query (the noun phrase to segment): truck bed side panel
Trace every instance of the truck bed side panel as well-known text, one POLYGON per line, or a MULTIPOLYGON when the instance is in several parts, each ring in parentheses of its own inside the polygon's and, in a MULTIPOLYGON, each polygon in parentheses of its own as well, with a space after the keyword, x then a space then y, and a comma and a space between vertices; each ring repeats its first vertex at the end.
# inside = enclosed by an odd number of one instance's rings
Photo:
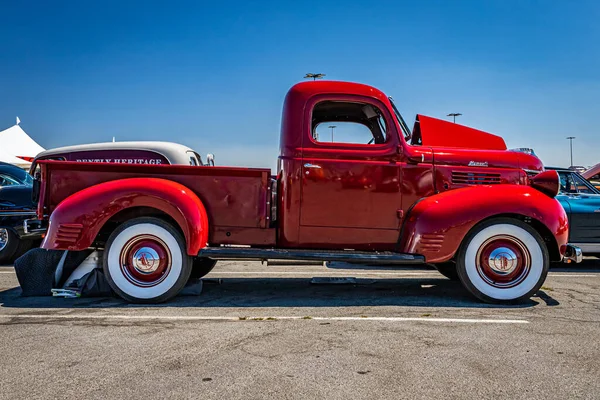
MULTIPOLYGON (((227 231, 227 227, 242 228, 264 229, 268 227, 268 217, 267 199, 270 170, 226 167, 198 167, 166 165, 131 165, 42 161, 46 171, 46 182, 51 183, 45 186, 44 200, 45 214, 50 214, 61 201, 72 194, 90 186, 113 180, 140 177, 160 178, 175 181, 189 188, 196 193, 206 207, 212 232, 220 232, 227 231)), ((275 240, 273 233, 272 240, 261 238, 261 245, 275 240)))

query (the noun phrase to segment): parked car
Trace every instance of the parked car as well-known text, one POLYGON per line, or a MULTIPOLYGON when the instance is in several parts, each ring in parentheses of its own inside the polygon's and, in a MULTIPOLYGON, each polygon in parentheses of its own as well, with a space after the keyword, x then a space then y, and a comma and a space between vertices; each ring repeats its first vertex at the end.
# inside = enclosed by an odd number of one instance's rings
POLYGON ((35 217, 35 205, 32 201, 32 178, 27 172, 20 168, 10 164, 0 162, 0 264, 9 263, 33 246, 36 240, 39 241, 41 237, 40 233, 25 234, 23 224, 25 219, 35 217))
POLYGON ((30 171, 32 175, 40 160, 55 160, 81 162, 136 164, 165 165, 189 165, 193 166, 214 165, 214 156, 209 154, 205 163, 203 163, 201 156, 191 148, 177 143, 156 141, 130 141, 128 142, 112 142, 87 144, 68 146, 50 149, 39 153, 32 162, 30 171))
POLYGON ((590 182, 595 187, 600 190, 600 162, 582 173, 582 176, 590 182))
POLYGON ((600 255, 600 191, 580 174, 572 170, 564 168, 546 167, 546 169, 551 169, 556 170, 559 174, 561 187, 559 195, 556 197, 564 208, 569 219, 570 226, 569 241, 581 249, 584 254, 596 256, 600 255))
POLYGON ((27 223, 48 228, 42 247, 51 250, 82 251, 94 246, 104 248, 103 270, 114 292, 131 302, 163 302, 173 297, 182 289, 195 269, 205 275, 218 259, 280 259, 415 264, 424 263, 441 264, 452 262, 465 288, 480 300, 503 303, 528 298, 543 285, 551 261, 559 261, 567 257, 581 262, 580 250, 567 243, 569 227, 565 211, 554 197, 559 193, 558 173, 544 170, 542 162, 532 154, 508 151, 502 137, 420 114, 411 133, 390 97, 372 87, 355 83, 317 81, 297 84, 288 93, 284 101, 277 175, 263 168, 167 166, 129 163, 121 164, 40 160, 41 173, 34 186, 39 188, 38 220, 27 223), (339 126, 334 135, 327 135, 331 123, 339 126), (343 132, 341 126, 352 125, 343 132))

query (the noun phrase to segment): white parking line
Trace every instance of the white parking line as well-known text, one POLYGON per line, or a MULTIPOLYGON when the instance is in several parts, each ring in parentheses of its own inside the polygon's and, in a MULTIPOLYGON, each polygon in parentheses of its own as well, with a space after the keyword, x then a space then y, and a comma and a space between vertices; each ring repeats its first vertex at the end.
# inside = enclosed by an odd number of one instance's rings
POLYGON ((328 321, 375 321, 398 322, 457 323, 482 324, 528 324, 529 320, 513 319, 485 319, 463 318, 397 317, 336 317, 282 316, 245 316, 241 317, 227 316, 170 316, 150 315, 146 316, 140 315, 91 315, 73 314, 41 315, 37 314, 23 315, 8 315, 0 315, 0 319, 46 319, 51 320, 55 319, 88 320, 137 320, 160 321, 263 321, 286 320, 305 320, 328 321))

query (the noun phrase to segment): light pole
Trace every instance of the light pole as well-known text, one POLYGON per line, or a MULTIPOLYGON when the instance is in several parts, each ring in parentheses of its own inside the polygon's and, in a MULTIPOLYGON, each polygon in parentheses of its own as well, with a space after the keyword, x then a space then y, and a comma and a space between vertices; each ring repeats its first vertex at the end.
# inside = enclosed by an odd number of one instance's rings
POLYGON ((331 140, 333 144, 334 141, 334 129, 338 126, 333 125, 329 125, 331 126, 328 126, 328 128, 331 128, 331 140))
POLYGON ((312 78, 314 82, 317 79, 321 79, 326 75, 322 73, 307 73, 304 77, 305 79, 309 79, 312 78))
POLYGON ((577 137, 571 136, 570 136, 565 139, 568 139, 570 142, 570 165, 572 168, 573 164, 573 145, 572 147, 573 140, 577 137))
POLYGON ((453 123, 455 123, 455 119, 457 116, 461 116, 463 114, 459 113, 448 113, 450 114, 446 114, 448 115, 446 116, 453 117, 453 123))

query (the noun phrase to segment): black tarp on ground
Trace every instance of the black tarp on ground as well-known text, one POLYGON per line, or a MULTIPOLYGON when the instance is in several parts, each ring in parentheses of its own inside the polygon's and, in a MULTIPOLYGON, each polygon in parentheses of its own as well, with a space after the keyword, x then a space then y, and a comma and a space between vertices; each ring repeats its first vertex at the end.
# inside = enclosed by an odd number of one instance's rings
POLYGON ((29 251, 17 259, 14 264, 16 275, 22 290, 22 296, 50 296, 52 287, 62 287, 65 281, 70 275, 85 259, 92 251, 88 251, 68 252, 64 261, 62 277, 60 282, 54 282, 54 275, 59 262, 64 252, 56 250, 49 250, 38 248, 29 251))

